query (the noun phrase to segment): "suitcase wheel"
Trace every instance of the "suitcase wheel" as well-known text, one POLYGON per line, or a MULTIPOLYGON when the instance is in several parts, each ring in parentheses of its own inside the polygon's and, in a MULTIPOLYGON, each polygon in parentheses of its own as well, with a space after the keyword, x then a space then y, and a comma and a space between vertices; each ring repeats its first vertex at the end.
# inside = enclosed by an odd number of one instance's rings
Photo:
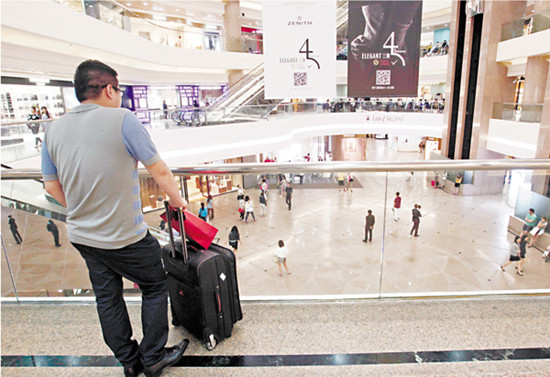
POLYGON ((216 347, 217 343, 217 341, 214 335, 215 334, 210 334, 207 339, 205 346, 206 346, 207 350, 211 351, 212 350, 216 347))

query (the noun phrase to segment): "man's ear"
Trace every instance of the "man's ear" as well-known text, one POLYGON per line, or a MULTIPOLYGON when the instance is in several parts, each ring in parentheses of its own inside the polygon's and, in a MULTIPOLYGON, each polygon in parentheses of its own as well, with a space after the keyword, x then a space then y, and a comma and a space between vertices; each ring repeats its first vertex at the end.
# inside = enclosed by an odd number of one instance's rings
POLYGON ((111 84, 109 84, 104 88, 104 92, 106 96, 110 99, 113 99, 114 97, 114 92, 115 92, 111 84))

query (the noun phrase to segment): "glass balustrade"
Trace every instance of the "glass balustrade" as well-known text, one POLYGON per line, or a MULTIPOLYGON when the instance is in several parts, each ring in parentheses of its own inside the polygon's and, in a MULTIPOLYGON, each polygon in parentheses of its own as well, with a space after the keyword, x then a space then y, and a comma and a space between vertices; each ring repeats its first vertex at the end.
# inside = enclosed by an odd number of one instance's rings
MULTIPOLYGON (((242 242, 237 251, 239 285, 242 297, 259 299, 366 298, 548 292, 550 288, 550 264, 542 255, 550 245, 550 234, 547 228, 526 251, 521 277, 514 263, 500 269, 508 261, 514 236, 521 234, 528 208, 534 208, 539 220, 550 215, 550 199, 547 195, 550 165, 549 160, 494 160, 490 161, 364 162, 333 162, 329 163, 204 165, 175 171, 177 176, 197 177, 207 190, 190 199, 189 211, 196 214, 209 191, 214 197, 214 217, 208 221, 218 229, 215 242, 226 246, 230 229, 237 225, 242 242), (241 221, 235 185, 226 182, 239 177, 254 205, 254 216, 241 221), (279 265, 272 260, 279 240, 283 240, 290 251, 287 263, 290 273, 279 274, 279 265), (263 177, 269 182, 266 212, 259 205, 260 183, 263 177), (284 190, 279 188, 279 178, 282 173, 293 189, 290 210, 284 190), (416 235, 412 216, 415 204, 421 215, 416 235), (374 217, 372 236, 365 229, 369 209, 374 217), (458 174, 467 177, 457 190, 454 179, 458 174), (394 202, 398 192, 401 199, 400 208, 395 209, 394 202)), ((2 299, 69 297, 93 297, 85 263, 68 240, 66 224, 62 217, 54 217, 36 203, 29 204, 8 198, 3 191, 2 207, 2 299), (50 218, 57 224, 61 247, 55 247, 53 235, 46 228, 50 218), (17 244, 8 222, 8 214, 16 220, 22 243, 17 244)), ((169 241, 166 231, 159 229, 163 209, 158 205, 144 213, 151 232, 163 245, 169 241)), ((125 292, 128 297, 139 296, 139 288, 129 281, 124 281, 125 292)), ((2 171, 2 180, 10 180, 12 172, 2 171)), ((534 239, 533 233, 527 233, 527 243, 534 239)), ((31 183, 19 176, 18 182, 31 183)), ((183 192, 194 195, 187 187, 183 192)))
POLYGON ((524 104, 502 103, 495 103, 493 106, 493 113, 492 118, 494 119, 509 120, 521 122, 527 122, 540 123, 543 108, 543 104, 524 104))
POLYGON ((501 37, 501 41, 504 41, 524 36, 545 30, 550 29, 550 10, 545 10, 545 11, 529 16, 527 16, 502 26, 501 37))

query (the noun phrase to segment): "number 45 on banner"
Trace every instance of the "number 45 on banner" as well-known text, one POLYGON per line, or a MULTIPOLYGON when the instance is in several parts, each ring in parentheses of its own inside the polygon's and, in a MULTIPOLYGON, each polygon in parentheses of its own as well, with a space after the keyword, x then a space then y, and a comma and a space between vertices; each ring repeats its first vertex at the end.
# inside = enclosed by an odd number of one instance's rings
POLYGON ((320 65, 316 59, 310 57, 309 54, 314 52, 313 51, 309 49, 309 39, 310 38, 306 39, 302 46, 300 47, 299 52, 300 53, 306 54, 306 59, 314 61, 317 65, 318 69, 320 69, 320 65), (305 51, 304 49, 305 46, 305 51))

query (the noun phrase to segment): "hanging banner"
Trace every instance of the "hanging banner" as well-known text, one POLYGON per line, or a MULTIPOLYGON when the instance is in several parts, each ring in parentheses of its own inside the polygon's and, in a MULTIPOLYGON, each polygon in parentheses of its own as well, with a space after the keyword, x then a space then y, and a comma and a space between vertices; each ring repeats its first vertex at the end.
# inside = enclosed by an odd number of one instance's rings
POLYGON ((302 1, 280 1, 266 0, 262 2, 263 8, 265 98, 271 99, 282 98, 293 98, 300 99, 321 97, 332 98, 336 96, 336 59, 335 55, 336 37, 336 0, 302 1))
POLYGON ((348 97, 371 97, 404 96, 416 97, 418 90, 422 1, 360 1, 350 0, 348 4, 348 34, 350 42, 348 56, 348 97))

